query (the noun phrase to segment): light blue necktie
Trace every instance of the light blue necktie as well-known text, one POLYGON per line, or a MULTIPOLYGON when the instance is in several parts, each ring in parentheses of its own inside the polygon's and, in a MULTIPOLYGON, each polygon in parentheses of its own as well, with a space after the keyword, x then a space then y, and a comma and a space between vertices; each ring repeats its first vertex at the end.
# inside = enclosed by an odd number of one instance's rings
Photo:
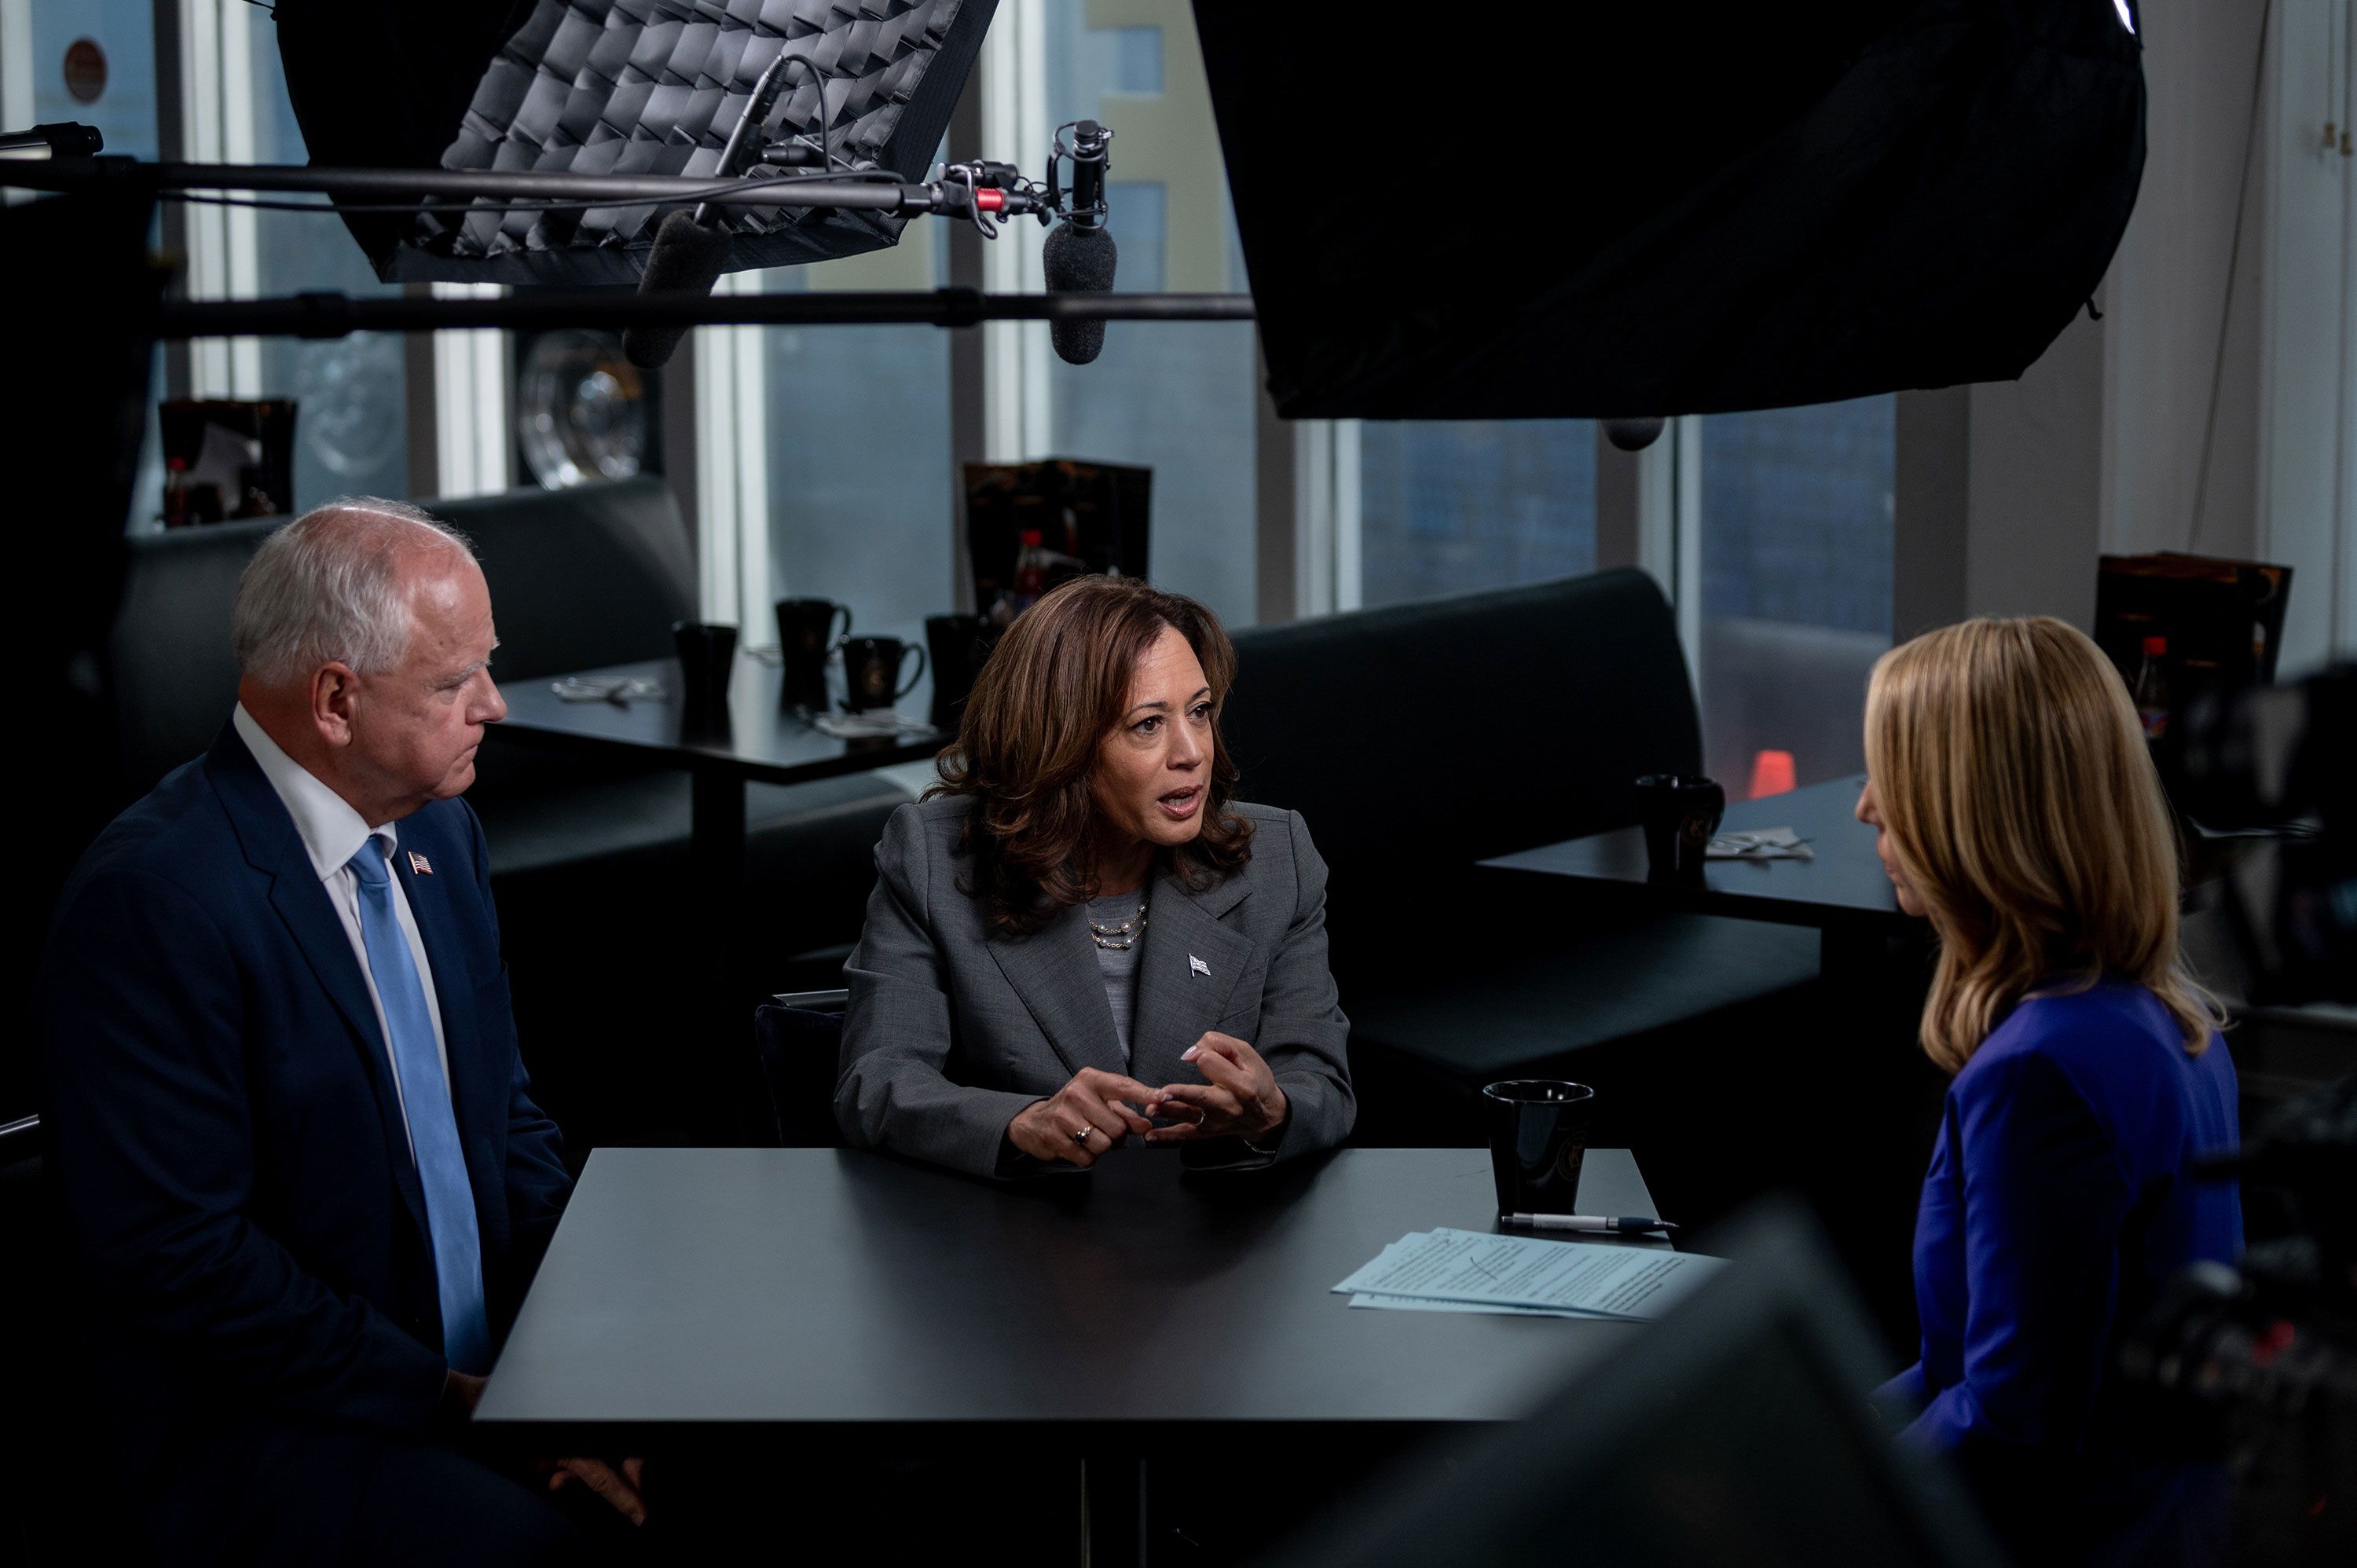
POLYGON ((372 834, 348 864, 359 879, 362 940, 383 1011, 424 1198, 436 1263, 446 1359, 458 1371, 487 1375, 492 1359, 481 1275, 479 1230, 471 1189, 433 1023, 410 946, 394 910, 389 869, 380 843, 372 834))

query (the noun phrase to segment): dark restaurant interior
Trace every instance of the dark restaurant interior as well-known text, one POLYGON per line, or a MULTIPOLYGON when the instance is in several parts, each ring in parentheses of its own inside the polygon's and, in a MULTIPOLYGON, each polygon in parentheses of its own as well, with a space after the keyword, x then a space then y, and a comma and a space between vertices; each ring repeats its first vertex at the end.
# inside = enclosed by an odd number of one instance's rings
POLYGON ((0 1334, 8 1359, 0 1563, 486 1563, 1015 1560, 1078 1564, 2346 1563, 2357 1558, 2357 17, 2350 0, 1930 0, 1781 8, 1275 6, 1225 0, 0 0, 0 231, 31 542, 11 628, 26 714, 12 1026, 0 1047, 0 1334))

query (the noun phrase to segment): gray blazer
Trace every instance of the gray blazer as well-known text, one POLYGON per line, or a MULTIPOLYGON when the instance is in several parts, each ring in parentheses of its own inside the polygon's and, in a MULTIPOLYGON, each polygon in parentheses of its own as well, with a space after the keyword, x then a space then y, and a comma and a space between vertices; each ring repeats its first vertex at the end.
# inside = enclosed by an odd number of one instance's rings
MULTIPOLYGON (((1031 937, 1013 940, 986 930, 979 900, 961 889, 970 868, 956 852, 969 800, 949 796, 902 807, 889 820, 877 853, 878 877, 861 938, 845 966, 849 987, 834 1109, 846 1140, 981 1175, 997 1174, 1004 1129, 1025 1106, 1054 1093, 1085 1066, 1129 1075, 1149 1085, 1203 1080, 1179 1056, 1209 1029, 1249 1041, 1266 1059, 1291 1108, 1276 1158, 1333 1146, 1349 1133, 1356 1111, 1345 1055, 1348 1026, 1328 964, 1324 915, 1327 872, 1298 813, 1232 802, 1229 810, 1254 822, 1250 863, 1224 881, 1194 894, 1166 875, 1154 886, 1137 973, 1130 1064, 1124 1059, 1082 907, 1070 907, 1031 937)), ((1216 1164, 1253 1163, 1236 1140, 1197 1146, 1216 1164)))

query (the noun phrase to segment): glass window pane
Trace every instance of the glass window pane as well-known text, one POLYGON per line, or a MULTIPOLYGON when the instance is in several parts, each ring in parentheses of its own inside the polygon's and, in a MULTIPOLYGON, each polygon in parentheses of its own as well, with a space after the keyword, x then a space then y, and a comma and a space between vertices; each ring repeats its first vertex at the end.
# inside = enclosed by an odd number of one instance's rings
MULTIPOLYGON (((411 493, 407 457, 406 381, 403 338, 396 334, 363 333, 316 342, 278 337, 261 340, 264 395, 297 400, 294 501, 299 510, 345 493, 404 498, 411 493)), ((255 212, 258 291, 265 296, 314 289, 372 295, 396 293, 396 286, 382 284, 340 220, 329 213, 255 212)), ((309 159, 287 95, 274 26, 259 16, 252 28, 256 162, 302 165, 309 159)))
MULTIPOLYGON (((955 506, 951 457, 948 332, 931 326, 769 328, 760 334, 769 432, 768 493, 771 521, 771 578, 776 596, 823 596, 851 607, 854 635, 884 635, 921 642, 924 618, 955 607, 952 549, 955 506)), ((807 269, 776 269, 763 274, 767 286, 782 292, 808 286, 807 269)), ((920 690, 899 704, 904 712, 922 713, 925 693, 920 690)), ((748 628, 752 642, 774 641, 774 627, 748 628)))
POLYGON ((1361 603, 1369 607, 1459 591, 1507 585, 1591 572, 1595 567, 1596 436, 1593 421, 1364 422, 1359 426, 1361 603))
POLYGON ((158 155, 154 35, 155 7, 151 0, 85 0, 81 5, 32 5, 30 21, 34 123, 80 122, 100 130, 105 153, 154 160, 158 155))
POLYGON ((1862 703, 1867 671, 1891 639, 1895 399, 1885 395, 1840 403, 1708 417, 1700 421, 1701 698, 1706 768, 1738 799, 1777 780, 1783 765, 1772 753, 1789 755, 1793 782, 1806 784, 1862 770, 1862 703))
MULTIPOLYGON (((1255 618, 1255 390, 1260 368, 1254 331, 1243 323, 1114 323, 1099 360, 1084 368, 1049 361, 1050 411, 1047 449, 1028 454, 1148 466, 1154 469, 1149 571, 1157 585, 1201 599, 1232 627, 1255 618)), ((1048 0, 1045 99, 1054 124, 1093 117, 1114 128, 1108 225, 1120 248, 1115 287, 1124 292, 1222 292, 1241 286, 1244 275, 1189 9, 1183 0, 1118 7, 1120 25, 1092 28, 1085 0, 1048 0)))

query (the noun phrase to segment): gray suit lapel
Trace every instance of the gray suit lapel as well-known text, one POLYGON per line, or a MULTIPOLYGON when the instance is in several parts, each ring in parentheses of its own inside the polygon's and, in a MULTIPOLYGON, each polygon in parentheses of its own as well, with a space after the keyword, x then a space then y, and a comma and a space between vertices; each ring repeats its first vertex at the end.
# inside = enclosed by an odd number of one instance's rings
POLYGON ((1225 1014, 1233 990, 1249 968, 1254 943, 1219 919, 1245 896, 1243 872, 1197 896, 1167 874, 1156 882, 1137 975, 1137 993, 1132 1028, 1132 1075, 1151 1087, 1201 1081, 1201 1075, 1179 1057, 1225 1014))
POLYGON ((1082 908, 1075 905, 1060 911, 1047 926, 1025 939, 991 936, 986 944, 1009 983, 1071 1074, 1089 1066, 1117 1074, 1125 1071, 1118 1038, 1082 908))

